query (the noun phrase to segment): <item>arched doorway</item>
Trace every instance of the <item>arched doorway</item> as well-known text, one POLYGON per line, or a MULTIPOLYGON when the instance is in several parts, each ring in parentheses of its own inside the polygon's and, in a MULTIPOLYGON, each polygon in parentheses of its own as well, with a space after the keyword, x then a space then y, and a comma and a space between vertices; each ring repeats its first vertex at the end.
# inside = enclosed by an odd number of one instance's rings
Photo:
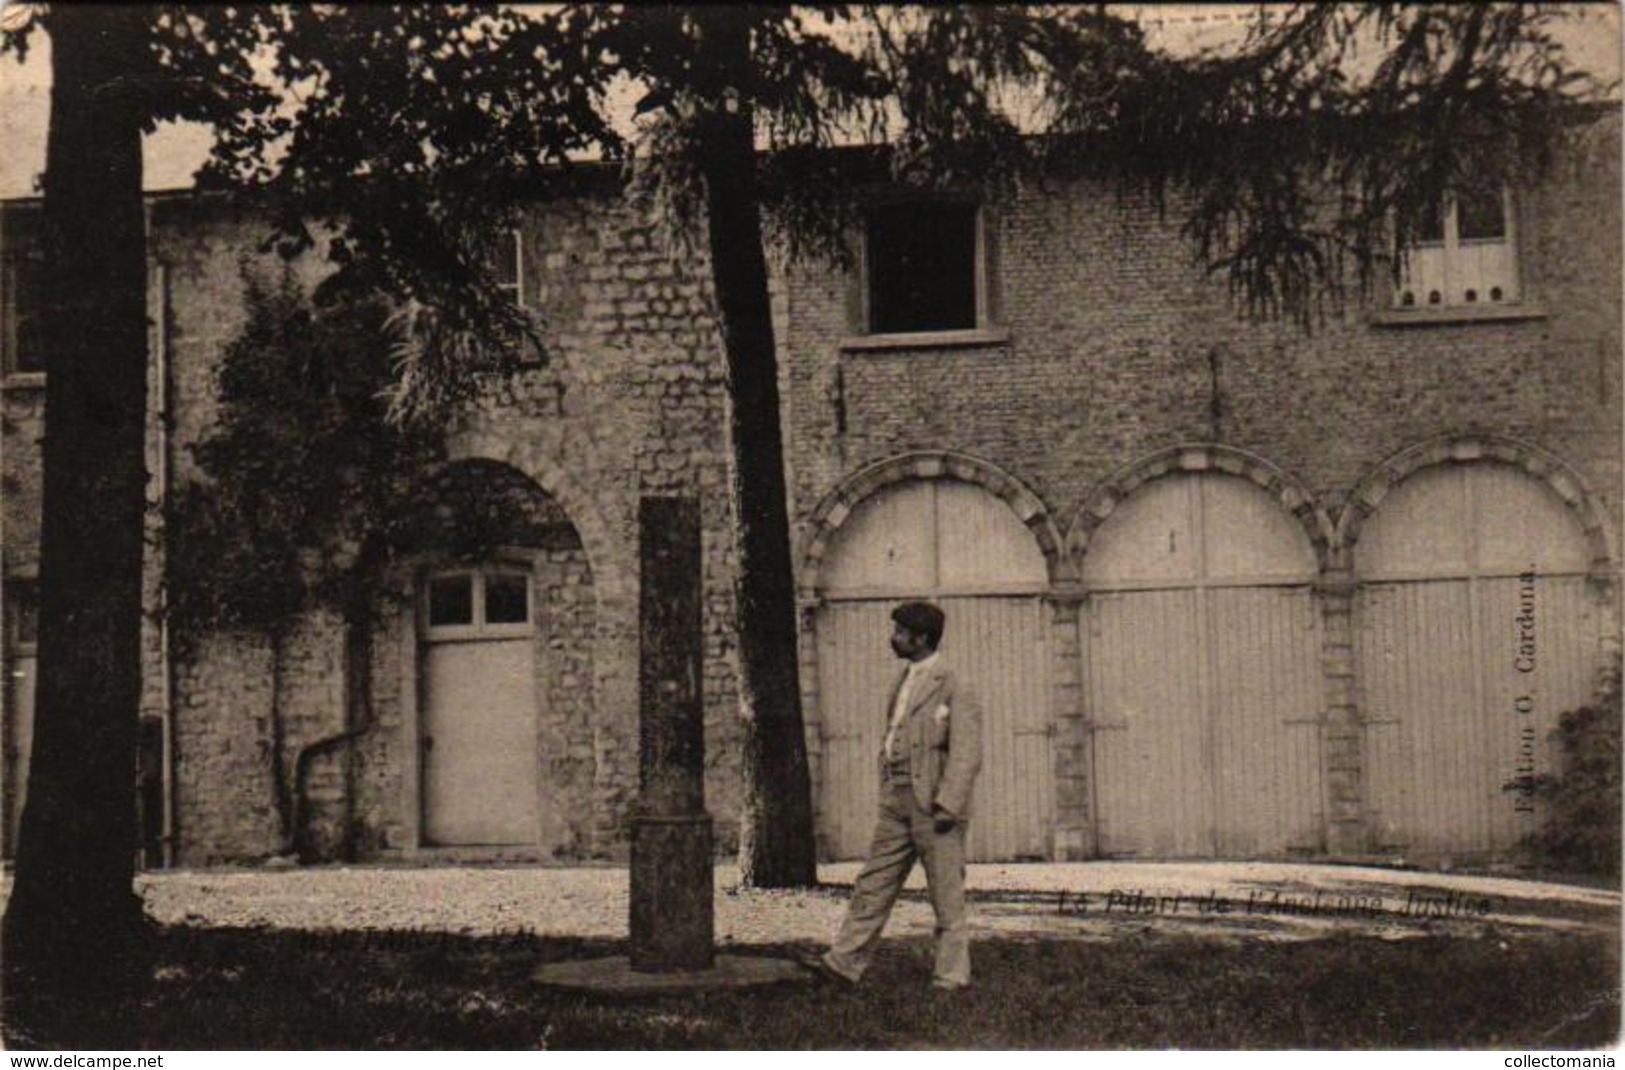
POLYGON ((424 847, 490 849, 523 857, 579 850, 593 826, 595 710, 592 663, 596 629, 593 575, 580 535, 560 505, 525 475, 496 461, 471 460, 449 465, 432 481, 413 541, 417 549, 415 609, 419 840, 424 847))
POLYGON ((1320 625, 1311 585, 1318 571, 1314 548, 1300 524, 1271 496, 1250 480, 1228 475, 1176 473, 1145 483, 1114 509, 1090 538, 1081 565, 1088 597, 1080 621, 1085 662, 1085 703, 1092 735, 1098 853, 1150 858, 1274 856, 1321 849, 1324 840, 1320 740, 1322 694, 1320 625))
POLYGON ((1358 677, 1365 734, 1366 804, 1372 845, 1378 850, 1429 855, 1503 854, 1539 825, 1539 806, 1527 790, 1527 777, 1556 771, 1549 737, 1561 714, 1590 699, 1599 658, 1599 613, 1584 581, 1592 551, 1575 515, 1550 488, 1513 465, 1479 461, 1424 467, 1388 492, 1358 535, 1352 559, 1360 584, 1356 602, 1358 677))
POLYGON ((886 699, 901 667, 889 648, 891 608, 904 599, 930 599, 942 606, 948 618, 942 651, 980 698, 984 713, 983 767, 977 781, 968 855, 977 860, 1048 857, 1053 808, 1048 624, 1042 597, 1048 586, 1047 565, 1032 534, 1006 502, 980 485, 947 478, 896 481, 863 500, 834 535, 819 579, 824 601, 817 620, 820 710, 822 715, 821 829, 825 853, 834 859, 861 858, 867 850, 878 806, 878 758, 887 721, 886 699))

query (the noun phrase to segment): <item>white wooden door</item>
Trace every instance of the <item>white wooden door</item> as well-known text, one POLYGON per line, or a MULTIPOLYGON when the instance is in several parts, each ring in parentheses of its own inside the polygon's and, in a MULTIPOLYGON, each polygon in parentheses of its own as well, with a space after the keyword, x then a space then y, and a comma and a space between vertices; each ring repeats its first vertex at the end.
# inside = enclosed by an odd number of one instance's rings
POLYGON ((818 810, 823 855, 834 860, 864 858, 877 816, 880 768, 878 762, 884 736, 887 700, 900 666, 888 645, 892 630, 889 613, 894 603, 887 601, 845 601, 826 604, 818 617, 819 691, 823 775, 818 810))
POLYGON ((1094 536, 1083 566, 1089 597, 1082 615, 1086 708, 1094 739, 1093 777, 1099 853, 1145 857, 1258 857, 1314 850, 1324 842, 1320 755, 1321 697, 1319 617, 1309 586, 1317 568, 1312 548, 1297 523, 1253 483, 1227 476, 1174 475, 1149 484, 1120 506, 1094 536))
POLYGON ((438 846, 526 845, 538 842, 538 790, 536 646, 531 624, 528 574, 510 571, 471 570, 444 574, 429 579, 424 601, 425 634, 422 775, 425 841, 438 846))
POLYGON ((973 860, 1049 857, 1053 804, 1048 618, 1040 594, 1048 585, 1044 562, 1030 534, 1003 502, 979 487, 943 479, 896 485, 860 506, 836 540, 823 573, 825 604, 818 617, 819 683, 823 775, 818 808, 824 854, 833 859, 862 858, 867 851, 878 807, 879 753, 886 725, 887 701, 902 665, 890 651, 891 609, 906 599, 930 599, 943 607, 947 621, 941 653, 979 697, 983 712, 983 765, 977 780, 968 849, 973 860))
POLYGON ((1562 713, 1588 701, 1600 655, 1599 614, 1583 577, 1590 556, 1582 532, 1560 500, 1537 481, 1506 465, 1478 463, 1434 468, 1416 474, 1384 498, 1356 545, 1358 674, 1364 719, 1368 816, 1377 848, 1423 855, 1504 853, 1540 826, 1541 806, 1518 788, 1519 778, 1557 771, 1550 735, 1562 713))
POLYGON ((1099 852, 1106 856, 1185 857, 1211 854, 1212 779, 1209 769, 1210 730, 1201 712, 1206 674, 1198 670, 1201 649, 1195 593, 1190 589, 1092 594, 1086 606, 1089 710, 1094 737, 1094 781, 1099 852))
POLYGON ((955 638, 944 642, 944 650, 976 692, 983 713, 982 767, 976 782, 975 815, 970 826, 968 851, 977 860, 1047 859, 1050 855, 1049 832, 1053 802, 1048 623, 1045 607, 1037 596, 941 598, 940 603, 954 625, 955 638))

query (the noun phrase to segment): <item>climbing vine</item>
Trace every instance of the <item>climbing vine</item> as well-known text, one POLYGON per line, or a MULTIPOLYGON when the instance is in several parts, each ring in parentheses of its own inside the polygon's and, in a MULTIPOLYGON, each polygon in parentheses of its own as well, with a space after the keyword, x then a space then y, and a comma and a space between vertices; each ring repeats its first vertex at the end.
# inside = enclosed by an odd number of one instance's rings
POLYGON ((379 572, 403 547, 425 491, 425 475, 444 459, 440 433, 434 427, 391 421, 386 392, 394 378, 387 306, 380 299, 352 293, 312 300, 288 274, 272 286, 250 275, 246 280, 247 319, 241 334, 226 348, 218 377, 219 417, 214 433, 192 448, 200 478, 180 488, 171 505, 168 579, 170 612, 183 642, 215 629, 246 629, 277 636, 307 612, 324 607, 351 616, 362 610, 376 589, 379 572))
POLYGON ((401 344, 390 304, 342 277, 309 297, 289 272, 273 284, 245 271, 246 323, 224 352, 216 386, 220 414, 211 435, 192 447, 197 476, 172 497, 168 519, 167 604, 178 651, 188 657, 204 635, 232 631, 261 635, 270 649, 269 762, 285 853, 301 850, 304 776, 314 754, 359 737, 371 722, 366 692, 376 614, 398 594, 387 581, 396 562, 429 551, 441 560, 479 560, 499 547, 548 546, 569 524, 521 475, 489 461, 447 465, 441 427, 421 419, 400 419, 391 402, 401 344), (343 620, 350 687, 343 731, 289 753, 278 699, 285 641, 299 621, 324 610, 343 620))

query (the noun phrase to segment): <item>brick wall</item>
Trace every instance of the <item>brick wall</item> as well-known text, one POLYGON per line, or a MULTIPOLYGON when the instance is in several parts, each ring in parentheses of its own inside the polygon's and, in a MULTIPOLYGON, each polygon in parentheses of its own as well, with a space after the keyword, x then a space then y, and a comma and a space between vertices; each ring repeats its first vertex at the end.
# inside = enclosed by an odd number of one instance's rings
POLYGON ((1080 184, 1061 186, 1052 196, 1029 192, 996 213, 1005 343, 950 348, 841 350, 850 334, 846 277, 818 263, 792 268, 788 342, 795 510, 803 521, 842 480, 866 465, 915 449, 950 449, 981 457, 1016 475, 1061 517, 1071 518, 1091 489, 1119 468, 1169 445, 1192 440, 1217 441, 1256 453, 1291 473, 1334 510, 1360 478, 1391 454, 1429 436, 1452 430, 1485 430, 1526 439, 1566 458, 1619 512, 1619 190, 1617 160, 1599 149, 1584 167, 1562 167, 1545 188, 1521 192, 1518 199, 1525 301, 1546 314, 1523 321, 1393 327, 1370 322, 1378 298, 1305 331, 1287 323, 1248 323, 1230 306, 1222 279, 1209 280, 1192 264, 1193 247, 1179 236, 1179 205, 1161 217, 1151 204, 1080 184))
MULTIPOLYGON (((1399 325, 1386 316, 1386 294, 1357 295, 1307 331, 1289 323, 1247 321, 1230 302, 1223 279, 1205 277, 1180 233, 1180 204, 1161 214, 1149 202, 1080 183, 1029 191, 989 211, 998 330, 936 346, 853 344, 854 278, 822 263, 796 264, 787 271, 787 416, 795 530, 804 558, 802 590, 816 600, 816 564, 844 518, 871 488, 875 466, 910 455, 968 454, 993 492, 1009 476, 1033 494, 1072 545, 1055 588, 1055 850, 1073 856, 1090 853, 1089 744, 1080 711, 1075 592, 1066 578, 1096 517, 1089 510, 1133 466, 1217 468, 1247 474, 1305 517, 1327 570, 1315 592, 1324 634, 1326 819, 1328 850, 1348 854, 1361 850, 1362 760, 1348 561, 1327 536, 1352 496, 1400 452, 1440 436, 1509 438, 1557 456, 1584 480, 1617 548, 1621 506, 1619 129, 1614 119, 1597 125, 1542 186, 1514 196, 1525 316, 1399 325), (1213 445, 1184 457, 1168 451, 1186 442, 1213 445), (1272 469, 1309 495, 1296 502, 1272 469)), ((815 654, 807 642, 809 743, 816 749, 819 713, 815 654)), ((1531 450, 1511 445, 1498 448, 1515 462, 1531 450)))

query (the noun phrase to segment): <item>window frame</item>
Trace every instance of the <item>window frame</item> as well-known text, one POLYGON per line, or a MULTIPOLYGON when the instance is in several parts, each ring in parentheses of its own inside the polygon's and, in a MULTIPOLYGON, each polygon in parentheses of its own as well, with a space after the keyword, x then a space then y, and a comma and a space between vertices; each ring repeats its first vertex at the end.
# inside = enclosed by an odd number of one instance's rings
MULTIPOLYGON (((525 292, 525 264, 523 234, 522 228, 516 226, 508 228, 504 231, 504 242, 510 245, 508 252, 513 271, 513 282, 499 281, 495 284, 498 290, 508 295, 516 308, 523 309, 527 307, 525 292)), ((493 267, 501 262, 502 257, 493 257, 493 267)))
POLYGON ((910 192, 879 196, 868 201, 854 242, 855 258, 849 320, 850 337, 842 345, 852 349, 922 346, 974 345, 1006 340, 1001 328, 998 283, 997 213, 981 198, 972 194, 910 192), (974 208, 972 263, 975 312, 972 327, 939 327, 902 331, 875 331, 873 272, 875 260, 872 224, 874 213, 892 207, 917 204, 969 205, 974 208))
POLYGON ((1504 185, 1500 191, 1503 234, 1489 238, 1461 238, 1460 198, 1453 192, 1446 192, 1439 210, 1441 234, 1438 239, 1414 240, 1408 250, 1395 250, 1401 261, 1401 271, 1393 289, 1388 311, 1399 316, 1493 316, 1499 312, 1514 314, 1525 308, 1526 301, 1522 279, 1522 260, 1515 198, 1510 187, 1504 185), (1482 293, 1477 300, 1467 300, 1461 292, 1466 248, 1504 246, 1508 265, 1508 277, 1502 281, 1488 280, 1485 287, 1500 285, 1509 293, 1498 300, 1482 293), (1427 302, 1424 288, 1409 279, 1418 253, 1437 254, 1439 262, 1441 300, 1437 303, 1427 302), (1415 298, 1409 305, 1403 301, 1407 292, 1415 298))
POLYGON ((537 595, 533 568, 517 562, 495 561, 435 568, 427 571, 420 577, 418 599, 419 635, 428 643, 479 641, 525 638, 535 635, 537 620, 537 595), (471 582, 470 623, 434 625, 430 621, 430 591, 436 580, 467 576, 471 582), (526 620, 514 623, 490 623, 486 621, 487 587, 492 577, 519 577, 523 580, 526 597, 526 620))

